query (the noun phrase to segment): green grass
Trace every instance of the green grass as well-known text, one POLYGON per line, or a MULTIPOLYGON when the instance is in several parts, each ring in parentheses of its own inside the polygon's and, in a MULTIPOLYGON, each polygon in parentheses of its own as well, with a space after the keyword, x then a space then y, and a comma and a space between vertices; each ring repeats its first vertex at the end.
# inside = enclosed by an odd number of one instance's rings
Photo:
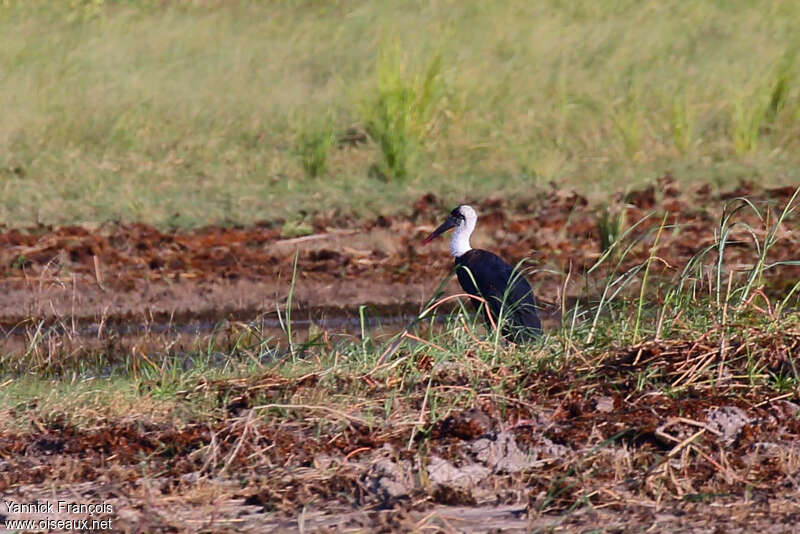
POLYGON ((303 169, 307 178, 316 178, 324 175, 327 169, 330 152, 335 143, 336 138, 333 129, 326 119, 322 121, 311 122, 300 129, 296 143, 296 151, 303 169))
POLYGON ((138 219, 164 225, 246 222, 331 210, 358 215, 402 211, 419 195, 432 190, 451 204, 497 192, 511 199, 550 181, 596 196, 646 183, 669 170, 680 180, 725 184, 744 178, 770 183, 797 183, 800 160, 800 88, 796 55, 800 6, 795 2, 620 2, 454 3, 409 2, 176 3, 107 1, 30 3, 7 0, 0 9, 0 63, 4 90, 0 94, 0 220, 7 225, 138 219), (368 143, 335 145, 308 124, 323 124, 331 116, 336 136, 353 127, 371 134, 368 143))

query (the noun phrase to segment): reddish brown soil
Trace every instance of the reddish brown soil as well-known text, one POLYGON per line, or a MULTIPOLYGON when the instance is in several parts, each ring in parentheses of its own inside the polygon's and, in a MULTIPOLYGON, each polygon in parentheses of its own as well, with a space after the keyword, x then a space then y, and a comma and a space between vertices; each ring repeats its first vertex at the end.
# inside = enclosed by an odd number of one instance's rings
MULTIPOLYGON (((11 229, 0 232, 0 324, 8 325, 27 317, 83 317, 120 316, 139 317, 155 314, 223 314, 232 312, 263 313, 284 305, 291 281, 294 253, 298 254, 294 306, 302 309, 358 307, 363 304, 418 306, 426 301, 452 264, 444 239, 422 248, 420 241, 451 209, 429 196, 419 199, 409 216, 362 221, 314 218, 314 235, 296 239, 281 239, 277 223, 244 228, 214 227, 168 232, 141 223, 11 229)), ((567 294, 575 296, 587 290, 582 275, 601 253, 597 224, 599 209, 578 195, 552 189, 522 201, 485 200, 476 205, 480 218, 473 245, 493 250, 511 262, 530 257, 539 271, 530 276, 541 301, 556 301, 567 273, 571 272, 567 294)), ((656 254, 665 261, 653 263, 652 273, 674 277, 692 255, 711 244, 726 200, 733 207, 737 196, 748 196, 768 219, 763 223, 748 207, 738 212, 735 219, 748 223, 762 241, 777 213, 791 199, 792 187, 762 191, 747 183, 730 193, 711 195, 707 188, 684 192, 667 176, 654 187, 615 197, 611 212, 624 210, 628 227, 651 211, 656 213, 631 234, 646 237, 629 254, 622 269, 645 259, 664 213, 669 226, 660 237, 656 254)), ((768 261, 796 259, 800 243, 796 210, 780 229, 768 261)), ((740 224, 731 235, 733 243, 726 248, 726 264, 744 270, 756 261, 751 235, 740 224)), ((800 266, 774 268, 765 282, 767 294, 783 294, 800 276, 800 266)))

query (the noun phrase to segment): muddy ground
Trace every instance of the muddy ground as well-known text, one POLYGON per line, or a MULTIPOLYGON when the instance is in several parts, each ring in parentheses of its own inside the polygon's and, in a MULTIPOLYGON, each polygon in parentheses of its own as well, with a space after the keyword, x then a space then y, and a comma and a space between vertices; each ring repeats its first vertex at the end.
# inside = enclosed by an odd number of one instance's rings
MULTIPOLYGON (((91 428, 77 428, 58 420, 32 421, 32 433, 0 433, 0 491, 5 499, 111 503, 115 529, 133 532, 231 531, 461 531, 752 532, 796 532, 800 519, 800 404, 796 391, 750 389, 746 396, 734 395, 744 379, 733 370, 718 386, 686 383, 722 349, 701 337, 673 342, 652 342, 608 352, 593 383, 576 387, 572 376, 545 376, 518 368, 505 393, 489 386, 508 376, 509 369, 487 368, 478 381, 449 368, 431 368, 433 388, 456 392, 485 385, 474 408, 457 412, 430 428, 421 429, 414 417, 371 427, 357 415, 310 406, 315 425, 302 418, 259 418, 251 391, 278 404, 315 386, 318 377, 286 378, 268 375, 243 381, 199 382, 181 394, 218 397, 228 420, 177 426, 135 419, 106 421, 91 428), (689 394, 679 398, 638 390, 633 367, 651 364, 689 394)), ((419 243, 452 209, 430 196, 421 198, 408 215, 360 222, 331 215, 313 217, 314 234, 295 238, 281 237, 282 220, 249 227, 163 231, 141 223, 4 229, 0 233, 0 327, 6 335, 4 350, 16 350, 37 323, 61 323, 97 339, 109 325, 212 324, 228 317, 241 321, 269 318, 285 305, 297 253, 293 307, 297 318, 349 315, 365 304, 382 317, 418 311, 451 267, 445 240, 423 247, 419 243)), ((537 270, 529 276, 544 307, 557 317, 560 299, 596 299, 603 269, 588 279, 585 272, 602 254, 597 207, 577 195, 552 188, 520 201, 485 200, 474 204, 481 218, 473 245, 488 248, 513 262, 530 256, 537 270)), ((751 238, 765 239, 773 221, 795 191, 791 188, 762 190, 748 183, 723 194, 704 189, 682 190, 667 176, 654 187, 616 197, 609 210, 613 218, 624 211, 625 228, 654 211, 631 235, 642 239, 622 262, 621 270, 646 259, 666 212, 652 273, 656 279, 673 279, 689 258, 713 243, 725 202, 748 195, 765 221, 746 205, 737 215, 738 225, 725 252, 725 262, 744 273, 756 261, 751 238)), ((727 343, 731 356, 761 352, 781 372, 800 350, 800 331, 789 330, 778 338, 756 331, 727 343)), ((766 306, 800 280, 800 266, 777 266, 756 292, 766 306)), ((800 237, 797 212, 779 228, 768 261, 797 259, 800 237)), ((425 382, 408 401, 415 410, 424 405, 425 382)), ((394 387, 365 378, 377 395, 394 387)), ((0 505, 0 518, 38 517, 11 513, 0 505)), ((0 413, 9 418, 26 407, 7 407, 0 413)))
MULTIPOLYGON (((292 278, 294 254, 299 254, 293 306, 302 311, 348 309, 370 304, 382 310, 417 308, 427 300, 451 267, 445 238, 423 247, 420 242, 452 209, 431 196, 420 198, 408 216, 359 221, 329 215, 313 217, 313 235, 281 239, 282 220, 244 228, 210 227, 169 233, 141 223, 1 230, 0 237, 0 321, 5 327, 29 317, 124 318, 129 321, 142 316, 242 316, 269 313, 285 305, 292 278)), ((569 272, 568 296, 586 296, 589 282, 581 277, 603 252, 597 224, 602 207, 592 206, 581 196, 553 188, 523 201, 484 200, 475 204, 480 218, 472 246, 490 249, 513 263, 528 257, 536 271, 528 275, 544 305, 557 300, 569 272)), ((674 277, 691 256, 712 243, 726 202, 732 210, 736 197, 746 196, 755 202, 765 222, 747 206, 738 212, 735 220, 749 224, 757 238, 764 240, 771 223, 795 191, 790 187, 762 191, 748 183, 733 191, 712 195, 707 187, 683 192, 668 175, 652 187, 616 197, 609 207, 612 219, 622 214, 625 229, 649 214, 653 215, 635 229, 626 243, 642 237, 623 262, 621 270, 646 259, 664 213, 666 230, 660 235, 654 272, 674 277)), ((746 270, 756 259, 750 231, 741 224, 733 229, 724 260, 735 269, 746 270)), ((796 211, 779 231, 769 257, 771 261, 795 259, 800 243, 796 211)), ((800 267, 777 267, 765 282, 766 294, 784 294, 800 276, 800 267)), ((454 282, 448 290, 458 290, 454 282)))

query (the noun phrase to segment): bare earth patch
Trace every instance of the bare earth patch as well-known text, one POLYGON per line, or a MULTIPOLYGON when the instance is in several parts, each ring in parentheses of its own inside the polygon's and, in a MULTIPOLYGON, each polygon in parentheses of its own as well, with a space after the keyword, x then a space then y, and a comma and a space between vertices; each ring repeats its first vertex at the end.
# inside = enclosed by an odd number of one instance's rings
MULTIPOLYGON (((453 265, 443 243, 421 247, 421 240, 453 206, 443 206, 434 196, 421 197, 408 217, 380 217, 372 221, 332 220, 319 216, 314 219, 314 235, 282 240, 278 223, 244 228, 210 227, 178 232, 162 231, 142 223, 135 224, 8 229, 0 234, 0 322, 6 325, 25 317, 73 317, 98 319, 111 316, 210 314, 242 313, 249 316, 272 312, 284 305, 292 279, 294 254, 299 255, 293 304, 299 309, 352 309, 362 305, 393 306, 421 306, 453 265)), ((581 196, 553 189, 515 203, 492 198, 476 206, 480 219, 473 246, 491 249, 513 263, 531 257, 537 269, 529 275, 543 301, 554 301, 569 271, 574 275, 572 281, 601 256, 598 211, 581 196)), ((669 214, 665 224, 677 226, 660 237, 659 255, 664 261, 653 264, 653 273, 670 276, 694 254, 713 242, 713 232, 726 200, 747 195, 773 214, 784 207, 795 190, 790 187, 761 191, 747 183, 728 193, 713 196, 705 189, 684 193, 668 175, 656 187, 617 196, 611 209, 623 213, 629 225, 657 211, 669 214)), ((789 230, 797 219, 796 213, 789 218, 770 255, 772 261, 791 259, 800 246, 800 235, 789 230)), ((727 261, 744 267, 754 261, 750 247, 739 246, 753 240, 750 233, 742 227, 733 231, 727 261)), ((786 266, 773 269, 765 291, 777 294, 787 291, 800 275, 800 266, 786 266)), ((646 259, 652 236, 626 256, 624 268, 646 259)), ((743 210, 741 220, 750 224, 759 239, 766 231, 754 212, 743 210)), ((636 228, 641 236, 661 225, 660 216, 652 216, 636 228)), ((578 282, 567 287, 567 295, 577 296, 586 290, 578 282)))

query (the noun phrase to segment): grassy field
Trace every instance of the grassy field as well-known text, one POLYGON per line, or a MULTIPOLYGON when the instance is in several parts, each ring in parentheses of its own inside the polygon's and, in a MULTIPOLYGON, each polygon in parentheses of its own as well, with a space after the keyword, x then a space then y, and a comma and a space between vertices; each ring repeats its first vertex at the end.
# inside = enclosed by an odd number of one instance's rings
POLYGON ((269 2, 7 2, 0 7, 0 65, 4 90, 0 96, 0 222, 10 225, 137 219, 178 226, 285 219, 300 221, 311 213, 325 211, 359 215, 408 211, 411 200, 431 190, 452 203, 491 195, 519 196, 550 180, 596 197, 646 183, 669 170, 680 180, 727 184, 743 178, 768 183, 797 183, 800 148, 800 89, 797 58, 800 9, 796 2, 584 2, 269 2))

